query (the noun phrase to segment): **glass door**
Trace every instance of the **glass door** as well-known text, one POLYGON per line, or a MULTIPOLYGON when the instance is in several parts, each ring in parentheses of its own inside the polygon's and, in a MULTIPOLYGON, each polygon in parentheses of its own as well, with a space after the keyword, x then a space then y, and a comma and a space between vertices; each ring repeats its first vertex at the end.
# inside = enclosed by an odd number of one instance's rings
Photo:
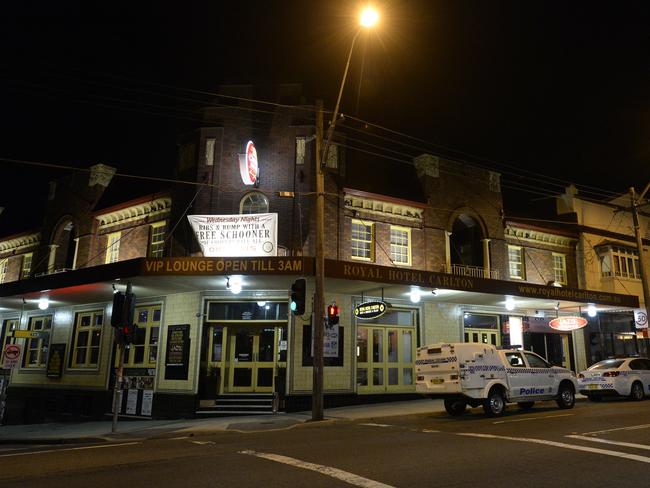
POLYGON ((273 381, 276 352, 275 327, 236 327, 230 333, 230 365, 229 392, 273 392, 273 381))
POLYGON ((415 329, 399 327, 373 327, 357 326, 357 393, 414 392, 413 372, 415 351, 415 329))
POLYGON ((199 382, 199 393, 201 398, 208 399, 212 399, 223 392, 224 365, 225 353, 225 339, 227 336, 227 328, 221 325, 204 325, 203 332, 201 358, 201 362, 200 366, 201 372, 199 382))

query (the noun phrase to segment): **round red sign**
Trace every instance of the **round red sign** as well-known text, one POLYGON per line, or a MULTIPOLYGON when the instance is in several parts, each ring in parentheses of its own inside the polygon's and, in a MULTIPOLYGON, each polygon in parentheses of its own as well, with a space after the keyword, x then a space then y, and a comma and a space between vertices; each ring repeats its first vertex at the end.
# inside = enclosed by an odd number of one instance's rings
POLYGON ((16 359, 20 356, 20 350, 21 352, 20 346, 12 344, 9 344, 5 346, 5 356, 6 358, 11 360, 16 359))
POLYGON ((550 321, 549 326, 554 329, 562 331, 570 331, 574 330, 579 329, 586 326, 589 321, 581 317, 573 316, 568 316, 566 317, 559 317, 550 321))

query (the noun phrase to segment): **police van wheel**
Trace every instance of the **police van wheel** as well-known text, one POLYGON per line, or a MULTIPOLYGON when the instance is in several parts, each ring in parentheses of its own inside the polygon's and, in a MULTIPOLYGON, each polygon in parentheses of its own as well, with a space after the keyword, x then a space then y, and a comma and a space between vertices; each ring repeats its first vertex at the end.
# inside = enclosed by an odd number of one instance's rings
POLYGON ((457 399, 444 399, 444 405, 445 409, 449 415, 454 416, 458 416, 463 414, 466 410, 467 403, 465 401, 457 399))
POLYGON ((562 409, 569 409, 574 407, 575 401, 575 394, 572 387, 569 384, 565 383, 560 385, 558 396, 556 402, 558 406, 562 409))
POLYGON ((643 400, 644 396, 644 393, 642 384, 638 382, 634 382, 631 388, 630 399, 634 401, 638 401, 643 400))
POLYGON ((533 408, 535 402, 531 401, 529 402, 518 402, 519 409, 528 410, 533 408))
POLYGON ((490 392, 487 398, 483 401, 483 406, 485 414, 490 417, 495 417, 503 415, 505 411, 505 398, 503 393, 501 389, 497 388, 493 388, 490 392))

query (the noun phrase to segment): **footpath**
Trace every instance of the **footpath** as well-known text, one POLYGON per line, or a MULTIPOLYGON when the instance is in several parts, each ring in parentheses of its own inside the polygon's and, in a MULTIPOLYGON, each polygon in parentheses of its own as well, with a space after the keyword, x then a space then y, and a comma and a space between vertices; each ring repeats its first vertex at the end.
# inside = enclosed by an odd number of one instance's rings
MULTIPOLYGON (((269 415, 239 416, 198 419, 163 420, 145 420, 119 419, 117 433, 111 433, 111 420, 74 423, 50 423, 0 426, 0 444, 62 444, 122 441, 126 439, 143 439, 207 434, 222 431, 237 431, 250 432, 288 428, 311 420, 311 411, 291 413, 280 413, 269 415)), ((333 408, 324 410, 324 420, 345 420, 374 419, 396 416, 445 412, 442 400, 419 399, 416 400, 333 408)))

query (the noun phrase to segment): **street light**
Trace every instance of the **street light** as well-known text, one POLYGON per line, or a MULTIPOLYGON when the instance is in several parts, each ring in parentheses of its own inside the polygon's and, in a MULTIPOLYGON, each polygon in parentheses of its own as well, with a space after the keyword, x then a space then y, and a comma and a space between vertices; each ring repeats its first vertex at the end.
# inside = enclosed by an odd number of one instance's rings
POLYGON ((324 300, 324 177, 323 168, 336 124, 340 103, 348 72, 351 58, 357 37, 364 28, 369 28, 375 25, 379 18, 378 12, 370 8, 366 8, 361 14, 359 19, 360 25, 352 40, 334 111, 328 129, 326 141, 323 149, 321 152, 322 134, 322 102, 318 100, 317 109, 316 138, 316 243, 315 256, 316 260, 314 300, 313 307, 313 342, 314 346, 313 361, 312 410, 312 421, 323 420, 323 333, 325 313, 324 300))

